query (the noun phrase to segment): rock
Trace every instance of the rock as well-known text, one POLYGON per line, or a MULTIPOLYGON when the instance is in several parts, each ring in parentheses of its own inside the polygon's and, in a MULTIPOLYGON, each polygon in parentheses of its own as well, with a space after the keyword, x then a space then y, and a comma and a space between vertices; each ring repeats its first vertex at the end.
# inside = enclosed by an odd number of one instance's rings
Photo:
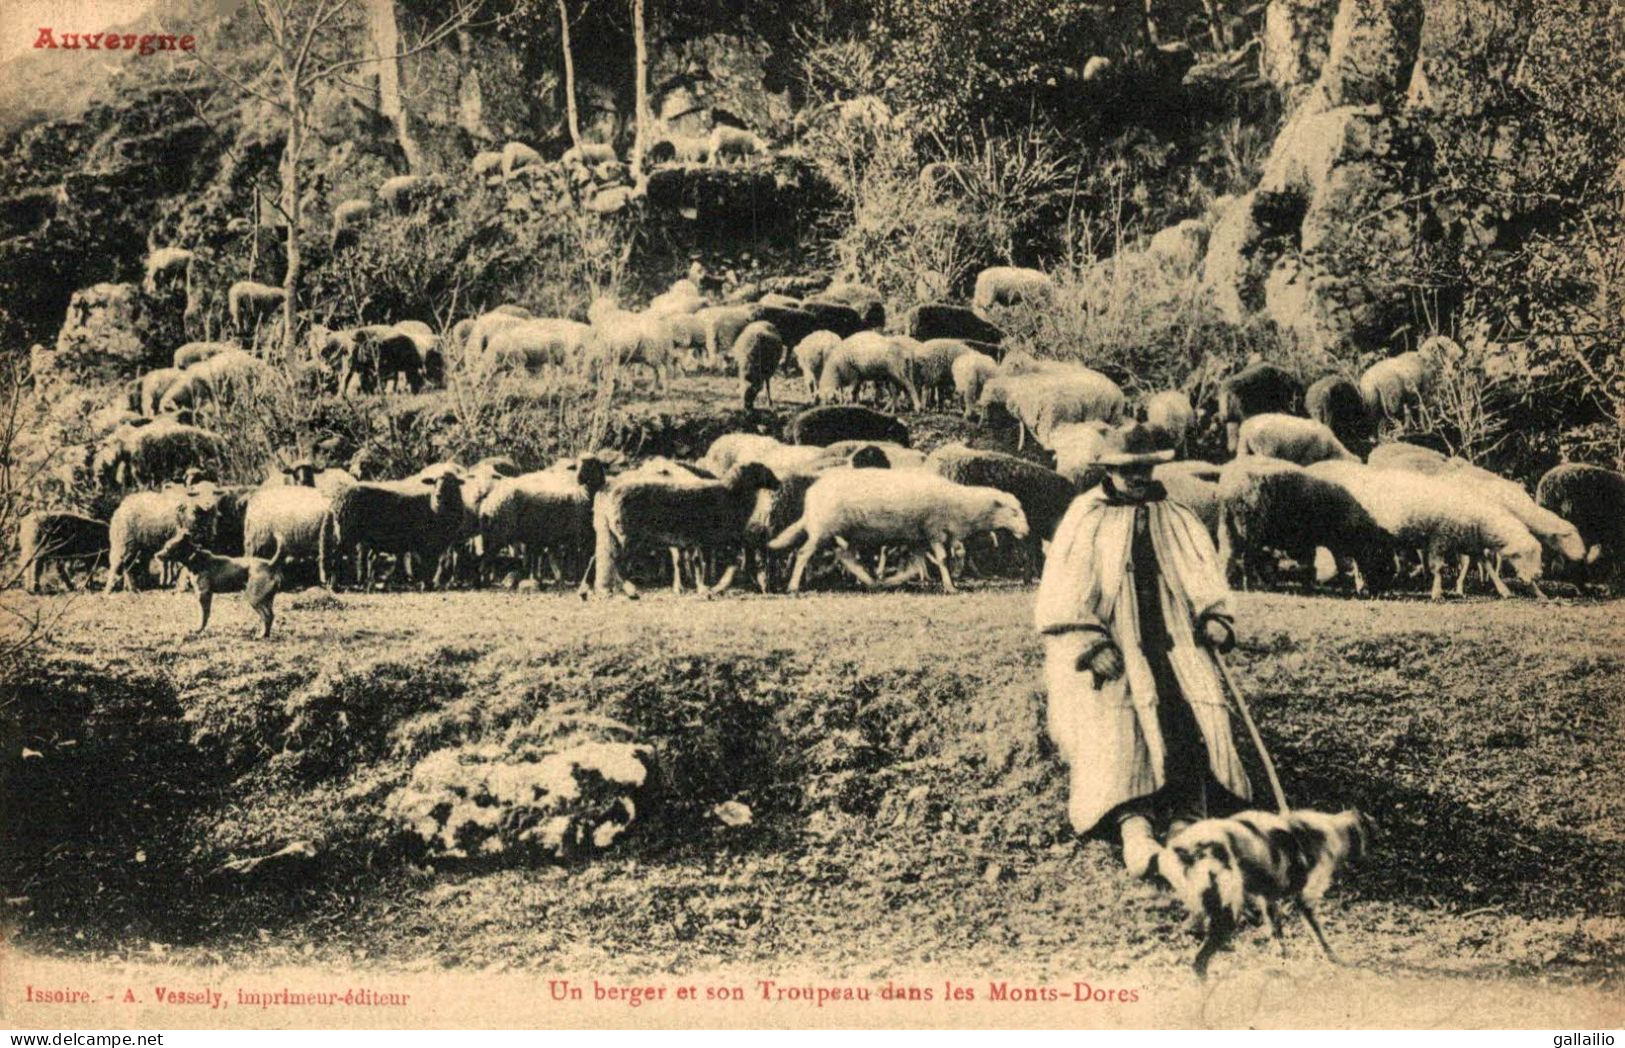
POLYGON ((1111 59, 1100 55, 1093 55, 1084 64, 1081 75, 1081 79, 1086 82, 1102 79, 1112 71, 1113 65, 1111 59))
POLYGON ((149 330, 155 322, 146 297, 135 284, 102 283, 73 293, 53 352, 48 357, 37 353, 33 363, 48 380, 53 373, 66 377, 111 381, 132 377, 140 365, 147 363, 149 330))
POLYGON ((1258 187, 1217 214, 1202 266, 1201 283, 1221 315, 1236 324, 1261 311, 1310 350, 1329 352, 1379 348, 1408 305, 1403 288, 1383 285, 1371 259, 1409 256, 1423 232, 1443 227, 1419 202, 1432 179, 1431 145, 1411 118, 1401 114, 1420 44, 1421 0, 1343 0, 1323 31, 1329 5, 1301 0, 1270 0, 1261 62, 1266 76, 1279 87, 1296 92, 1319 62, 1319 76, 1291 111, 1266 160, 1258 187))
POLYGON ((1208 226, 1199 219, 1187 219, 1156 233, 1151 239, 1146 250, 1148 254, 1154 257, 1181 276, 1188 275, 1195 271, 1205 253, 1210 233, 1208 226))
POLYGON ((1331 29, 1328 52, 1311 102, 1331 107, 1392 102, 1407 90, 1420 48, 1423 13, 1421 0, 1343 0, 1331 29))
POLYGON ((711 813, 724 825, 733 828, 749 825, 753 820, 753 813, 749 806, 737 801, 727 801, 714 806, 711 813))
POLYGON ((539 586, 534 578, 526 578, 517 581, 512 588, 517 592, 524 593, 531 593, 539 591, 539 586))
POLYGON ((1261 40, 1260 71, 1262 77, 1279 90, 1289 93, 1315 83, 1326 58, 1332 26, 1337 10, 1336 0, 1270 0, 1266 8, 1261 40))
POLYGON ((526 745, 509 751, 497 746, 466 746, 436 751, 418 762, 407 785, 394 792, 386 803, 387 814, 436 854, 462 859, 475 855, 511 855, 524 858, 561 859, 606 849, 630 827, 640 811, 654 761, 651 747, 624 742, 578 741, 550 749, 526 745))

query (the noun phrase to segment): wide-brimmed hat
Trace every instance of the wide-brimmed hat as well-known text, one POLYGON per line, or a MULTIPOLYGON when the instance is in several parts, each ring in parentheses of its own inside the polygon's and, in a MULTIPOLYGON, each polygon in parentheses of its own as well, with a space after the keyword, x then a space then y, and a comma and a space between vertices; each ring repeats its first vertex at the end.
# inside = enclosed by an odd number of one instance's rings
POLYGON ((1176 452, 1167 445, 1161 432, 1138 422, 1133 423, 1114 429, 1106 435, 1104 450, 1097 459, 1098 465, 1108 468, 1117 468, 1139 466, 1150 466, 1175 459, 1176 452))

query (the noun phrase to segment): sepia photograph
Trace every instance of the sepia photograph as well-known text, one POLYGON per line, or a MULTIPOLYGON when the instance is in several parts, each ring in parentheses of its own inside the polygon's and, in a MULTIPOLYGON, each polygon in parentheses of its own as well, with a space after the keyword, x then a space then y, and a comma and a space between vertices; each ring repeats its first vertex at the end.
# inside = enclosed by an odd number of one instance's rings
POLYGON ((1593 0, 0 0, 0 1026, 42 1030, 599 1028, 1543 1029, 1570 1046, 1611 1044, 1625 1011, 1625 6, 1593 0))

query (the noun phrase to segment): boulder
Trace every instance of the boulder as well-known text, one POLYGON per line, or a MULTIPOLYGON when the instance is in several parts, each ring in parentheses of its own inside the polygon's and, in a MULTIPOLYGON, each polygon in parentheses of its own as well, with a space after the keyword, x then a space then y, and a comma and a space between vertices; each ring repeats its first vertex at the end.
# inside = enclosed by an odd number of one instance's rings
POLYGON ((1327 57, 1332 26, 1337 10, 1336 0, 1270 0, 1266 7, 1263 29, 1261 35, 1260 74, 1267 82, 1288 95, 1314 84, 1327 57))
POLYGON ((1208 226, 1199 219, 1187 219, 1160 231, 1152 237, 1147 247, 1147 253, 1181 276, 1194 272, 1201 261, 1206 249, 1210 233, 1208 226))
POLYGON ((408 834, 422 842, 432 856, 456 858, 505 855, 525 860, 561 860, 605 850, 619 838, 641 813, 654 762, 652 748, 631 743, 579 740, 552 748, 485 746, 463 746, 436 751, 417 762, 406 785, 392 793, 385 810, 408 834))

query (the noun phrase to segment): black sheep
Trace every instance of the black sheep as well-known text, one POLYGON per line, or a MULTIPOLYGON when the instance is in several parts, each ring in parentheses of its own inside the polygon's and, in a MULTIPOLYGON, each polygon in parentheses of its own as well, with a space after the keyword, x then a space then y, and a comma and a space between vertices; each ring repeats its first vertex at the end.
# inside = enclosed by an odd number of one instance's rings
POLYGON ((948 338, 997 345, 1003 342, 1005 334, 1000 327, 984 319, 970 308, 946 303, 928 303, 916 306, 905 315, 904 333, 922 342, 937 338, 948 338))
POLYGON ((907 426, 892 416, 857 405, 822 405, 803 411, 792 420, 786 432, 786 438, 790 444, 825 446, 844 440, 856 440, 890 442, 909 447, 909 435, 907 426))

